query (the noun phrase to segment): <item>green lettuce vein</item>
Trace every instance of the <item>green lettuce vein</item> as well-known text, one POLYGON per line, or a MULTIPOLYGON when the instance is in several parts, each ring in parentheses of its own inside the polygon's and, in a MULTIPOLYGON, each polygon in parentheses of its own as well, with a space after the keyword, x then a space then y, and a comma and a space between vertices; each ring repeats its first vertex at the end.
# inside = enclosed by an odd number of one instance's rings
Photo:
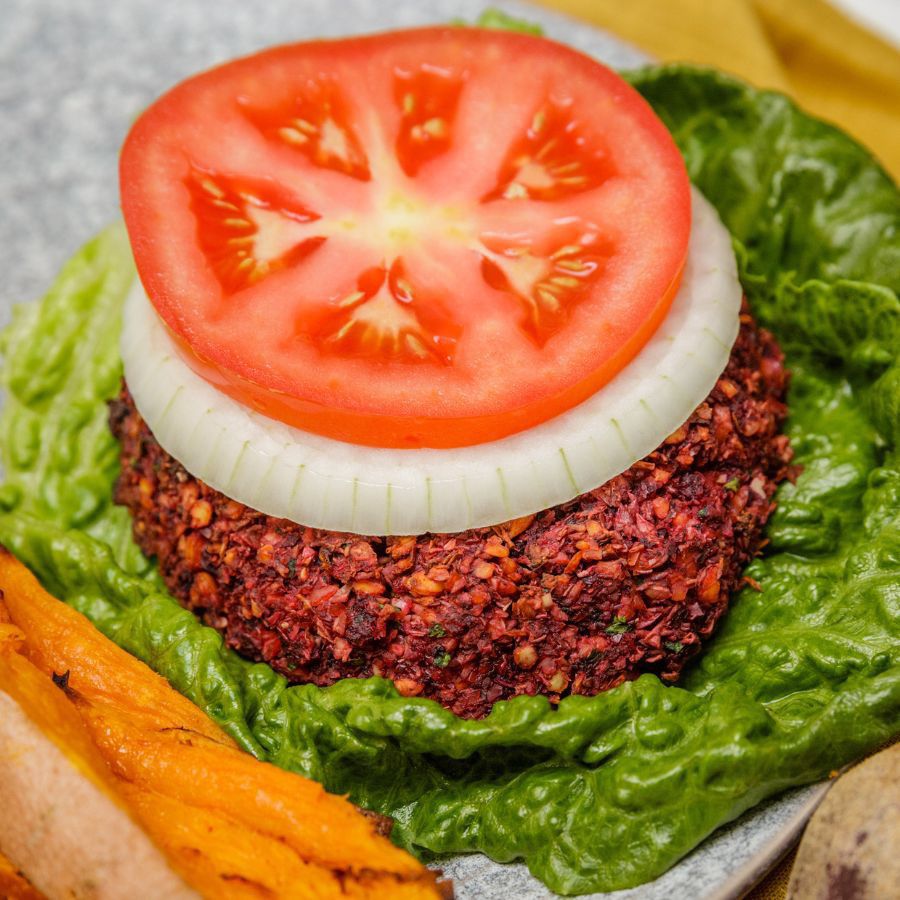
POLYGON ((718 827, 772 794, 821 778, 900 733, 900 461, 897 448, 900 425, 900 194, 865 150, 839 131, 800 112, 787 100, 707 70, 666 65, 628 75, 672 130, 693 179, 715 205, 734 236, 744 284, 757 316, 780 337, 793 373, 788 429, 804 474, 780 490, 767 553, 747 570, 763 590, 742 590, 715 638, 679 687, 666 687, 650 674, 595 698, 567 697, 555 711, 542 697, 500 702, 484 721, 462 721, 429 700, 400 698, 389 681, 345 680, 328 689, 288 685, 267 667, 242 660, 177 604, 131 539, 128 513, 110 504, 118 450, 106 427, 106 400, 116 394, 122 372, 117 347, 122 301, 134 275, 127 239, 120 224, 100 234, 69 262, 42 303, 19 306, 2 339, 2 383, 7 393, 0 429, 5 482, 0 489, 0 539, 56 593, 207 711, 250 753, 312 778, 396 819, 395 840, 422 856, 479 850, 500 861, 522 858, 534 874, 562 895, 630 887, 660 874, 718 827))

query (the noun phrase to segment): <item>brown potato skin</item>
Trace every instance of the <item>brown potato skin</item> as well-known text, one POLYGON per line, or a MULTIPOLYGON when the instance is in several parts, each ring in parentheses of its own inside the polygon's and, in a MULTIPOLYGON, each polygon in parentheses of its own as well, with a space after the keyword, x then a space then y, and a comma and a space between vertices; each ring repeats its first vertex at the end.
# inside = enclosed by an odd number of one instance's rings
POLYGON ((900 747, 897 743, 856 766, 836 781, 817 810, 806 830, 793 868, 787 894, 789 900, 880 900, 900 896, 900 747))

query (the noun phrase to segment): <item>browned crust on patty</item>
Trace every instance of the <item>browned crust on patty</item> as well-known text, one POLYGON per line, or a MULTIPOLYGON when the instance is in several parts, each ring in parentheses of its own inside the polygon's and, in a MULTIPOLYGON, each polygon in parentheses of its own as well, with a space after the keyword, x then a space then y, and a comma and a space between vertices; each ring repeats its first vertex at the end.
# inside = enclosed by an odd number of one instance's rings
POLYGON ((462 717, 484 716, 495 701, 521 694, 595 694, 649 670, 672 682, 716 627, 749 559, 760 550, 777 483, 787 476, 792 452, 781 430, 787 381, 782 355, 770 333, 758 328, 745 310, 727 369, 706 401, 656 450, 618 477, 566 504, 513 523, 448 535, 376 538, 313 529, 264 515, 225 497, 192 476, 160 447, 136 410, 126 388, 111 405, 110 426, 122 445, 122 470, 114 498, 133 512, 135 538, 146 554, 156 557, 170 591, 245 656, 265 661, 292 681, 326 685, 345 677, 385 676, 405 695, 432 697, 462 717))

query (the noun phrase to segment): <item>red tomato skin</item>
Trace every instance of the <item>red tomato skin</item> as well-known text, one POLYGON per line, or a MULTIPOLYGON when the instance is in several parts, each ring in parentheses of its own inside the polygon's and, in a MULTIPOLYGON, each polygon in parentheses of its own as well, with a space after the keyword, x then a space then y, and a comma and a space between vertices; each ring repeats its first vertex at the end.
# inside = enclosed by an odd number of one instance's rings
MULTIPOLYGON (((690 227, 689 181, 675 142, 644 100, 612 71, 569 48, 532 36, 476 29, 428 28, 356 38, 277 47, 203 73, 175 87, 149 108, 130 131, 120 159, 121 202, 141 282, 190 366, 236 400, 304 430, 362 445, 409 448, 462 446, 500 439, 546 421, 590 397, 636 356, 665 316, 681 281, 690 227), (594 136, 608 116, 619 116, 642 139, 625 154, 609 146, 610 166, 636 189, 618 201, 629 216, 608 216, 614 249, 593 293, 586 288, 547 332, 526 333, 522 304, 508 293, 461 272, 459 292, 445 291, 444 305, 460 318, 447 326, 448 339, 422 332, 444 348, 419 362, 396 354, 380 359, 313 340, 298 323, 310 318, 300 310, 287 311, 300 293, 292 264, 302 258, 316 289, 337 273, 351 289, 366 257, 362 250, 339 255, 333 239, 307 244, 313 252, 281 256, 257 284, 238 280, 241 290, 228 294, 199 240, 185 184, 195 170, 217 169, 226 177, 272 182, 272 191, 288 205, 327 216, 282 177, 300 155, 257 138, 220 157, 223 139, 205 134, 210 116, 244 140, 249 119, 239 104, 265 91, 266 79, 332 64, 374 76, 375 62, 395 58, 408 67, 418 56, 450 65, 457 58, 470 67, 461 95, 482 76, 481 59, 493 59, 509 76, 492 84, 500 110, 510 108, 518 82, 512 75, 526 65, 536 80, 548 74, 547 97, 570 90, 578 124, 594 136), (642 175, 635 159, 647 160, 645 179, 642 175), (481 327, 486 314, 494 331, 481 327), (603 303, 615 307, 604 319, 603 303), (620 269, 631 278, 615 280, 620 269)), ((452 141, 436 131, 421 161, 406 164, 411 194, 429 199, 465 176, 475 155, 453 159, 452 141)), ((351 171, 316 170, 320 195, 340 199, 363 218, 368 208, 361 192, 378 179, 353 155, 351 171)), ((480 137, 464 129, 469 114, 453 88, 442 93, 438 111, 462 109, 454 127, 471 143, 480 137)), ((496 209, 514 203, 491 194, 504 168, 501 157, 473 201, 491 196, 496 209)), ((564 204, 553 190, 535 189, 536 198, 525 202, 553 214, 564 204)), ((361 134, 347 132, 352 153, 370 150, 361 134)), ((388 109, 383 116, 400 128, 404 113, 388 109)), ((521 135, 509 134, 504 146, 523 146, 521 135)), ((393 142, 409 157, 409 137, 393 142)))

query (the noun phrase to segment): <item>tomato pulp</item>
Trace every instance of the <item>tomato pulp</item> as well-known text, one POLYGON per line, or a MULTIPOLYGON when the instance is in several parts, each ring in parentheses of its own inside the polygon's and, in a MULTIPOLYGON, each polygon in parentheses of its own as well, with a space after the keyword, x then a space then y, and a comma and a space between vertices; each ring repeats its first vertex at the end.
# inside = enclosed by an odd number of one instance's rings
POLYGON ((682 159, 669 133, 642 98, 611 70, 569 48, 532 36, 468 28, 429 28, 278 47, 213 69, 177 85, 142 114, 127 138, 121 157, 122 206, 142 284, 192 367, 228 394, 276 419, 341 440, 384 447, 450 447, 486 442, 524 430, 567 410, 597 391, 631 360, 662 320, 679 285, 691 228, 689 183, 682 159))

